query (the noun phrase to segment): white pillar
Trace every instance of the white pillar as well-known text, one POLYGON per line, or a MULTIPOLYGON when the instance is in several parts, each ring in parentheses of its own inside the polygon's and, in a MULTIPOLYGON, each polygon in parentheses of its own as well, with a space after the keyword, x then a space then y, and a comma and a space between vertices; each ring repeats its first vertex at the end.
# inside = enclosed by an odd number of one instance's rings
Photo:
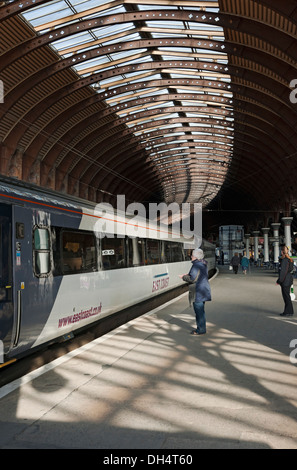
POLYGON ((259 236, 260 232, 258 231, 253 231, 252 234, 254 238, 254 259, 256 263, 258 260, 258 254, 259 236))
POLYGON ((245 234, 245 239, 246 241, 245 245, 245 249, 246 255, 249 260, 250 256, 250 234, 245 234))
POLYGON ((267 262, 269 262, 269 247, 268 238, 268 234, 270 230, 269 228, 262 228, 262 231, 264 235, 264 263, 267 262))
POLYGON ((283 217, 282 220, 284 224, 284 232, 285 244, 289 249, 289 253, 291 256, 291 225, 293 218, 294 217, 283 217))
POLYGON ((274 249, 274 261, 276 264, 279 260, 279 228, 281 224, 279 223, 272 223, 271 226, 273 230, 273 238, 275 239, 273 243, 274 249))

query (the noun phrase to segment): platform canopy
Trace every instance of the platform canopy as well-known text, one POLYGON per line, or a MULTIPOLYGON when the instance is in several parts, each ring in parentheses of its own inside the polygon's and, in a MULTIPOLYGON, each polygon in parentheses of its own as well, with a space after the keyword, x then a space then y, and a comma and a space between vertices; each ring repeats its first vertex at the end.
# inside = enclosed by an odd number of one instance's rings
POLYGON ((1 157, 0 174, 5 175, 94 201, 113 201, 117 194, 125 194, 127 202, 158 201, 184 203, 202 202, 204 209, 235 209, 247 214, 289 213, 297 204, 296 166, 297 158, 297 106, 294 91, 297 86, 297 3, 293 0, 207 0, 203 1, 171 0, 52 0, 0 1, 0 76, 2 89, 0 95, 0 133, 1 157))

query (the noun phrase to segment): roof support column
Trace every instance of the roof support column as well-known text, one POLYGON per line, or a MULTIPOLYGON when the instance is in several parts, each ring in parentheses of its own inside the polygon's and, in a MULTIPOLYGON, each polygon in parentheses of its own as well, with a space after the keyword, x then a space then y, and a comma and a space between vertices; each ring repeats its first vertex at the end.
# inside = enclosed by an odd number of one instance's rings
POLYGON ((250 234, 245 234, 245 248, 246 256, 249 260, 250 256, 250 234))
POLYGON ((259 253, 258 254, 259 246, 259 236, 260 232, 258 231, 253 231, 252 234, 254 238, 254 261, 256 262, 258 261, 259 253))
POLYGON ((273 234, 274 242, 273 240, 274 252, 274 263, 278 263, 279 259, 279 228, 281 225, 281 223, 272 223, 271 226, 273 230, 273 234))
POLYGON ((28 177, 28 181, 35 184, 40 185, 40 161, 38 160, 37 162, 36 160, 32 166, 28 168, 29 175, 28 177))
POLYGON ((289 254, 291 254, 291 226, 293 219, 293 217, 284 217, 281 219, 284 225, 284 230, 285 244, 289 249, 289 254))
POLYGON ((269 261, 269 249, 268 234, 270 230, 270 228, 262 228, 262 232, 264 235, 264 263, 268 263, 269 261))

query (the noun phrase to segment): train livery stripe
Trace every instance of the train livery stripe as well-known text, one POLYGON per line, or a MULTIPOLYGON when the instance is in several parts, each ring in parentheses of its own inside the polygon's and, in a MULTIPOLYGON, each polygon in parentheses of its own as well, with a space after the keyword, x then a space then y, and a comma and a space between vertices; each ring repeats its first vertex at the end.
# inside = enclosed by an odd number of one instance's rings
POLYGON ((127 222, 119 220, 101 216, 89 213, 83 212, 83 210, 77 211, 79 210, 70 209, 45 203, 40 201, 37 202, 33 200, 18 197, 4 194, 0 192, 0 197, 2 197, 15 200, 32 204, 40 205, 52 209, 58 209, 62 211, 70 212, 82 216, 86 216, 104 220, 110 222, 118 223, 140 229, 148 230, 159 233, 170 234, 170 235, 180 237, 180 234, 175 234, 169 230, 163 230, 158 228, 154 228, 147 226, 141 226, 137 223, 138 224, 132 224, 131 222, 127 222))
MULTIPOLYGON (((82 211, 76 211, 72 209, 63 208, 60 206, 56 206, 48 204, 41 202, 40 201, 36 202, 32 200, 18 197, 13 196, 0 193, 0 197, 3 197, 11 199, 29 203, 32 204, 42 205, 43 206, 55 209, 60 209, 58 210, 66 211, 79 214, 79 215, 83 215, 82 211)), ((85 215, 89 215, 87 214, 85 214, 85 215)))

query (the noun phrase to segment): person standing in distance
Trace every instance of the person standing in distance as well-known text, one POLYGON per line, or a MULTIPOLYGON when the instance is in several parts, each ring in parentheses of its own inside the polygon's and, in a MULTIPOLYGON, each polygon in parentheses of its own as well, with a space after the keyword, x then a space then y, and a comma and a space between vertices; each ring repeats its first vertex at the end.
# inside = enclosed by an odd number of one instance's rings
POLYGON ((285 304, 284 312, 279 315, 284 316, 292 316, 294 313, 293 306, 290 294, 290 289, 293 282, 293 276, 292 272, 293 268, 293 262, 289 255, 289 250, 287 246, 283 245, 281 249, 280 267, 279 276, 276 283, 280 285, 283 299, 285 304))
POLYGON ((178 276, 185 281, 191 284, 195 283, 196 284, 194 293, 193 304, 194 311, 196 316, 196 320, 197 328, 192 331, 191 334, 196 336, 206 334, 205 301, 211 301, 211 292, 210 285, 208 279, 208 271, 207 262, 204 258, 204 254, 202 249, 197 248, 193 250, 191 257, 192 266, 188 274, 178 276))
POLYGON ((240 264, 240 259, 238 255, 238 253, 235 253, 231 260, 230 265, 231 267, 232 265, 233 271, 236 275, 238 272, 238 268, 240 264))

